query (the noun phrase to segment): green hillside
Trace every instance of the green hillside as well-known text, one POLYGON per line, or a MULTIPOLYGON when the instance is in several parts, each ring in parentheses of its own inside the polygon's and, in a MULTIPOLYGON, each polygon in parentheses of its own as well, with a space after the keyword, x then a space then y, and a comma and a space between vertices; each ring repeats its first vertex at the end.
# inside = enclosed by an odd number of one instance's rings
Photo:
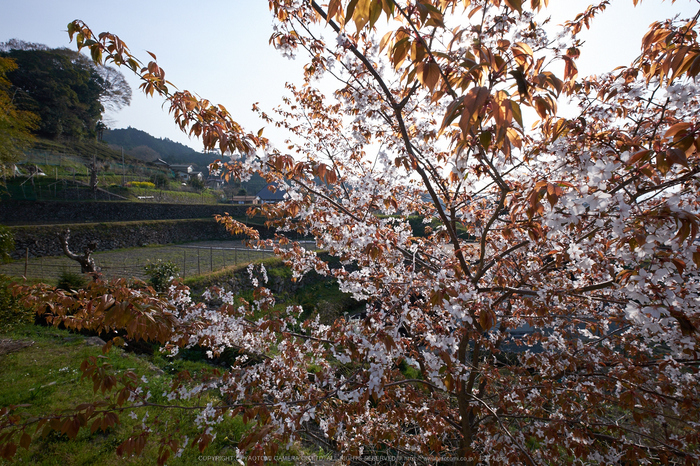
POLYGON ((153 157, 160 158, 168 162, 177 164, 184 163, 196 164, 198 167, 203 168, 216 160, 221 158, 220 154, 212 153, 200 153, 185 145, 171 140, 167 138, 157 138, 145 132, 131 127, 124 129, 112 129, 104 131, 103 136, 103 140, 114 147, 117 146, 123 147, 126 152, 140 158, 138 154, 148 153, 141 148, 149 148, 153 157))
POLYGON ((61 200, 74 201, 97 200, 146 200, 154 202, 179 203, 215 203, 221 201, 222 193, 185 186, 167 167, 141 161, 126 154, 110 149, 106 143, 87 140, 60 139, 54 140, 37 138, 35 144, 24 153, 14 172, 10 172, 5 180, 5 185, 0 194, 4 198, 27 200, 61 200), (97 191, 90 188, 93 157, 97 168, 97 191))
MULTIPOLYGON (((200 153, 185 145, 166 138, 157 138, 144 131, 130 127, 125 129, 112 129, 104 131, 102 139, 113 148, 119 147, 124 149, 125 153, 130 155, 137 159, 153 161, 159 158, 171 164, 192 164, 196 166, 196 171, 201 171, 206 173, 208 165, 223 157, 217 153, 200 153)), ((244 183, 238 183, 234 180, 230 185, 234 196, 242 187, 248 193, 255 194, 267 184, 259 175, 253 175, 250 180, 244 183)))
MULTIPOLYGON (((77 162, 87 164, 91 163, 94 154, 98 162, 108 163, 111 162, 122 162, 122 155, 120 151, 109 147, 107 144, 98 142, 92 139, 87 140, 67 139, 61 139, 55 140, 43 138, 37 138, 36 142, 30 150, 25 152, 26 156, 26 161, 30 163, 41 163, 43 156, 47 155, 62 156, 74 159, 77 162)), ((142 161, 125 153, 124 156, 124 163, 145 166, 147 166, 142 161)))

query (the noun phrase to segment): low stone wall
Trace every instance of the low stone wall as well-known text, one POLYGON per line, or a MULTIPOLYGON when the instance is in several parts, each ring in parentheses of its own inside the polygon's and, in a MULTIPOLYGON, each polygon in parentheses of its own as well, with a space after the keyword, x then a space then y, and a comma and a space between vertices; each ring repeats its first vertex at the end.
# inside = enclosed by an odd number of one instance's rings
MULTIPOLYGON (((144 222, 133 222, 29 226, 9 226, 15 238, 16 250, 11 256, 16 259, 25 257, 28 248, 30 257, 56 256, 63 253, 56 235, 67 228, 71 230, 69 245, 73 252, 80 253, 91 241, 98 241, 98 251, 143 246, 151 244, 164 244, 195 241, 238 239, 226 231, 224 227, 212 219, 191 219, 187 220, 171 220, 144 222)), ((263 237, 270 235, 272 231, 262 228, 260 232, 263 237)))
POLYGON ((0 204, 0 224, 9 225, 64 224, 112 222, 144 221, 174 219, 197 219, 212 218, 217 214, 221 215, 227 212, 234 216, 245 216, 248 207, 244 206, 220 204, 213 205, 201 204, 166 204, 143 202, 107 202, 99 201, 77 202, 43 201, 3 200, 0 204))

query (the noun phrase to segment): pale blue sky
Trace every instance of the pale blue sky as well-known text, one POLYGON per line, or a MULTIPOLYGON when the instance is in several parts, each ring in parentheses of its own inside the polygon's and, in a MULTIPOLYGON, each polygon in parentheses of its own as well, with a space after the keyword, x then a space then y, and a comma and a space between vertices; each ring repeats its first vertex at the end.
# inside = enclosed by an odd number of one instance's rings
MULTIPOLYGON (((147 61, 146 49, 156 54, 160 65, 166 70, 166 77, 181 89, 188 89, 216 103, 223 103, 247 129, 256 131, 264 125, 249 111, 254 102, 260 102, 263 109, 269 110, 280 102, 286 81, 299 82, 303 60, 291 61, 283 58, 267 43, 273 28, 267 0, 202 0, 198 2, 178 0, 124 0, 108 2, 100 0, 0 0, 0 43, 13 38, 45 44, 52 47, 75 47, 68 40, 66 26, 72 19, 83 19, 96 33, 107 31, 118 34, 143 61, 147 61)), ((578 66, 582 73, 598 73, 629 62, 638 54, 640 40, 650 22, 681 12, 681 16, 691 16, 700 6, 696 0, 679 0, 674 4, 657 0, 646 0, 637 8, 632 8, 632 0, 615 0, 602 17, 594 23, 592 30, 581 35, 587 42, 578 66)), ((117 128, 131 126, 144 130, 157 137, 166 137, 189 145, 198 150, 202 149, 199 141, 189 139, 177 129, 160 100, 145 97, 137 91, 138 81, 127 75, 134 92, 131 107, 109 116, 110 126, 117 128)), ((591 0, 550 0, 553 23, 559 23, 585 9, 591 0)), ((282 135, 268 129, 265 134, 280 146, 282 135)))

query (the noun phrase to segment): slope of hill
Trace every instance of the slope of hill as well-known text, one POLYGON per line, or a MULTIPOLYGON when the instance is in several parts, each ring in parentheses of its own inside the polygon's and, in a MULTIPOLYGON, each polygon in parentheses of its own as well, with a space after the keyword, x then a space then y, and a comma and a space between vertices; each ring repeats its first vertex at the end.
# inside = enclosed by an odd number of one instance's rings
MULTIPOLYGON (((159 158, 173 164, 195 164, 200 171, 207 172, 207 166, 222 156, 217 153, 200 153, 187 146, 166 138, 157 138, 144 131, 129 127, 125 129, 113 129, 104 131, 103 140, 109 144, 111 148, 119 150, 122 146, 125 152, 134 158, 145 161, 153 161, 159 158)), ((251 179, 243 183, 232 181, 231 185, 235 190, 232 194, 237 194, 239 188, 244 188, 249 194, 255 194, 267 184, 259 175, 255 174, 251 179)))
POLYGON ((151 161, 160 158, 171 163, 193 163, 202 168, 218 159, 220 155, 213 153, 200 153, 187 146, 166 138, 157 138, 143 131, 129 127, 125 129, 116 129, 106 130, 103 134, 103 140, 113 146, 121 146, 129 154, 142 160, 151 161))
MULTIPOLYGON (((37 163, 41 164, 46 154, 50 154, 54 156, 63 156, 88 165, 91 161, 94 154, 98 162, 106 163, 113 162, 122 162, 122 157, 119 149, 115 150, 106 144, 97 142, 90 139, 77 140, 68 138, 58 139, 50 139, 37 137, 35 142, 31 148, 25 152, 25 160, 30 163, 37 163)), ((126 153, 124 156, 125 163, 143 165, 143 163, 140 159, 133 157, 126 153)))

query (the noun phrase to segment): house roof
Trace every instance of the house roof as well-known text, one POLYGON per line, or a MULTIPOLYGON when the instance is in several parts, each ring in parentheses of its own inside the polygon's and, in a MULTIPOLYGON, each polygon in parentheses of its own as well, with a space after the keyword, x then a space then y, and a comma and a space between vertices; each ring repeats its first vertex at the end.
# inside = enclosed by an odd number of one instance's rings
POLYGON ((176 171, 180 171, 191 172, 193 169, 193 165, 189 164, 173 164, 169 166, 174 170, 176 171))

